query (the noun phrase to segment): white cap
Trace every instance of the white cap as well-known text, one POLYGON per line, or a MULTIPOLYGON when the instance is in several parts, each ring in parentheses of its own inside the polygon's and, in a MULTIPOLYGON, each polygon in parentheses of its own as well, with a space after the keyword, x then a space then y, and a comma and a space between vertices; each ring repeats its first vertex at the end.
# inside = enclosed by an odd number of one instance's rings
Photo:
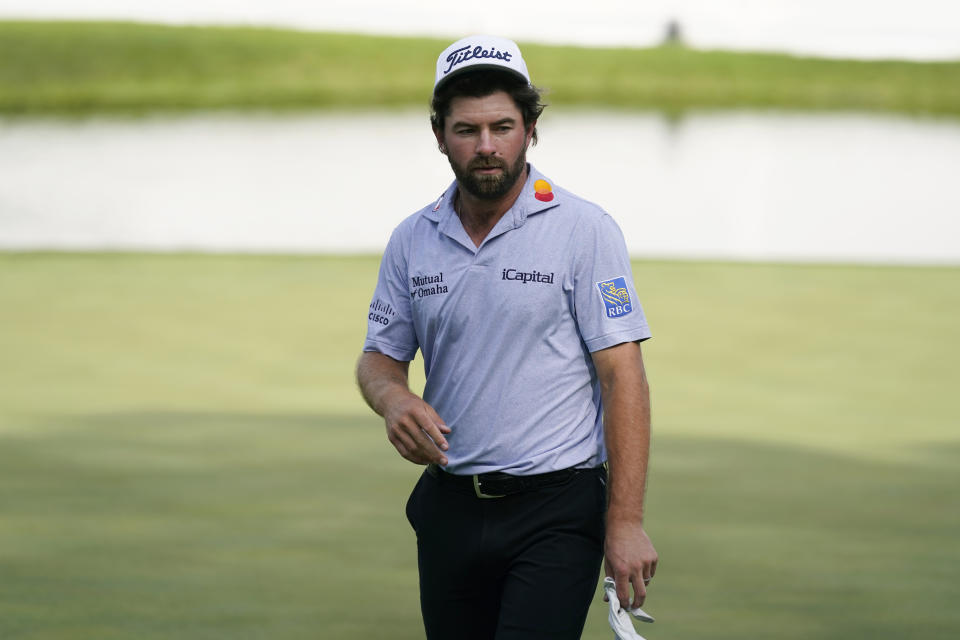
POLYGON ((434 90, 435 94, 439 87, 451 78, 465 70, 483 68, 510 71, 530 84, 530 79, 528 71, 517 44, 510 40, 496 36, 476 35, 457 40, 438 56, 434 90))

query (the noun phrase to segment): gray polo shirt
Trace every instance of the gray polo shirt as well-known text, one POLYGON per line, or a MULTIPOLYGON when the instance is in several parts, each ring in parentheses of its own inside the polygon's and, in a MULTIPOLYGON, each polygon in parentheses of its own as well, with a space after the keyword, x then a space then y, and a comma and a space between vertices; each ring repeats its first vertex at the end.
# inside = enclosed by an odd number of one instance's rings
POLYGON ((651 337, 636 291, 623 235, 614 220, 600 208, 554 185, 530 165, 528 179, 520 196, 478 248, 465 231, 452 205, 457 186, 455 181, 436 202, 404 220, 392 234, 381 263, 377 286, 369 310, 365 351, 376 351, 401 361, 411 361, 420 348, 427 373, 424 397, 450 428, 447 472, 463 474, 503 471, 523 476, 576 466, 595 466, 605 461, 600 390, 590 353, 622 343, 651 337))

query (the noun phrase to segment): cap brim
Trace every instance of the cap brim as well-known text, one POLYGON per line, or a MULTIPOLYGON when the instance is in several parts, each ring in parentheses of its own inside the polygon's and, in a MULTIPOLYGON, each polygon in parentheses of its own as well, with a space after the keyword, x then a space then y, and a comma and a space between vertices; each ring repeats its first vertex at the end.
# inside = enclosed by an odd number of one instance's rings
POLYGON ((525 84, 529 84, 529 80, 521 73, 509 67, 499 64, 488 64, 480 63, 458 69, 445 76, 434 87, 433 94, 436 95, 438 91, 452 80, 475 72, 490 71, 498 72, 516 78, 525 84))

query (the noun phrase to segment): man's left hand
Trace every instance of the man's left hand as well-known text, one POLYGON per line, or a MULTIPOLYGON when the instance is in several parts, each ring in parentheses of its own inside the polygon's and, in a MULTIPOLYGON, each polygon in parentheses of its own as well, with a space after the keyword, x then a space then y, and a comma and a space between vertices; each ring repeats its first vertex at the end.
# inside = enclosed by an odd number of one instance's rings
POLYGON ((627 608, 626 603, 630 603, 630 587, 632 583, 634 596, 630 609, 643 606, 646 595, 646 588, 656 572, 658 555, 641 524, 608 517, 606 528, 605 553, 605 565, 606 575, 615 579, 617 596, 623 607, 627 608))

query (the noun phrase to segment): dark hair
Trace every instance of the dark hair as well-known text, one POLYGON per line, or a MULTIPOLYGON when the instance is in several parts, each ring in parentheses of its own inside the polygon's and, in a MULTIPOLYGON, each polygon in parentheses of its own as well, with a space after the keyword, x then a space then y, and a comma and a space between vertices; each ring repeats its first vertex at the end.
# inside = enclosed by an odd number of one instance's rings
MULTIPOLYGON (((445 125, 445 119, 449 115, 452 100, 457 97, 485 97, 501 90, 509 94, 522 114, 525 129, 535 123, 547 105, 541 102, 541 90, 511 73, 495 70, 484 69, 482 70, 463 72, 460 76, 445 83, 433 97, 431 103, 431 123, 434 129, 442 131, 445 125)), ((533 129, 532 143, 536 145, 538 138, 536 127, 533 129)))

